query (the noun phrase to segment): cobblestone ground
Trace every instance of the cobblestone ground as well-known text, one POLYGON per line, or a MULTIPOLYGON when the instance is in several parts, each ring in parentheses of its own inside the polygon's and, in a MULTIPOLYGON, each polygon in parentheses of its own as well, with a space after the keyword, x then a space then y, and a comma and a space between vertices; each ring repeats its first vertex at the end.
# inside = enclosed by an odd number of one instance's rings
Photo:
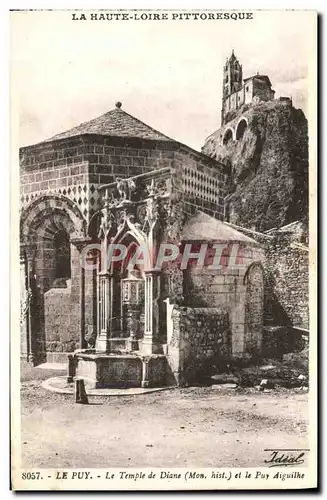
POLYGON ((282 389, 265 393, 258 392, 253 389, 223 389, 218 386, 177 389, 144 395, 121 397, 91 397, 88 405, 75 405, 73 396, 51 393, 41 387, 42 380, 65 373, 64 372, 25 367, 22 371, 22 465, 26 467, 66 468, 71 467, 87 468, 128 467, 148 466, 155 467, 222 467, 241 466, 254 467, 263 466, 267 455, 266 448, 308 448, 307 426, 308 422, 308 393, 297 389, 290 390, 282 389))

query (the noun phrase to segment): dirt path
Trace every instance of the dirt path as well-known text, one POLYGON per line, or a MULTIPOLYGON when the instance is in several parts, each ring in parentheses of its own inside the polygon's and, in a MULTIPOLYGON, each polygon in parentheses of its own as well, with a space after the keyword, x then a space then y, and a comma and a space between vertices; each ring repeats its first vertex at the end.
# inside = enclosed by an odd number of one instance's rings
POLYGON ((307 429, 308 395, 304 393, 289 390, 267 393, 259 393, 252 390, 221 390, 217 386, 198 388, 178 389, 145 395, 105 398, 90 398, 90 405, 78 405, 73 402, 73 397, 51 393, 40 387, 40 379, 53 376, 53 372, 39 375, 37 371, 35 376, 28 376, 22 387, 22 436, 23 466, 55 468, 128 467, 148 466, 155 467, 222 467, 241 466, 256 467, 264 465, 263 460, 268 458, 264 448, 308 448, 307 429))

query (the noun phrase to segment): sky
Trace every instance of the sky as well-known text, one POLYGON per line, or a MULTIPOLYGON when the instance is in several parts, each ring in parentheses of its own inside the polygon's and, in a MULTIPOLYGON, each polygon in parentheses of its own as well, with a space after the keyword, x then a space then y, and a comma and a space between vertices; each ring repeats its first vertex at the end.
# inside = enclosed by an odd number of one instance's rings
POLYGON ((314 76, 309 71, 315 40, 308 29, 315 21, 308 11, 255 11, 253 20, 161 21, 73 21, 71 11, 24 11, 11 13, 11 102, 19 114, 19 145, 24 146, 36 143, 113 109, 117 101, 122 101, 124 110, 165 134, 199 151, 206 137, 220 126, 221 93, 223 64, 233 49, 243 67, 243 78, 259 72, 269 76, 277 96, 292 96, 294 106, 308 113, 308 87, 314 76))

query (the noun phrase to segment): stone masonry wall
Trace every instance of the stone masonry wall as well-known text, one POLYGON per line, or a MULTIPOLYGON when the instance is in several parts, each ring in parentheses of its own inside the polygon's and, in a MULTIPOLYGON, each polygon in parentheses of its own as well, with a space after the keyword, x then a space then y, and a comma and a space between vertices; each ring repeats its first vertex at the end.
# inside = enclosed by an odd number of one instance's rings
POLYGON ((171 338, 169 339, 168 350, 168 360, 175 378, 179 385, 183 385, 191 383, 199 378, 208 376, 214 372, 218 364, 229 359, 231 352, 231 332, 229 312, 224 308, 199 308, 181 307, 175 306, 172 312, 172 321, 173 325, 171 338))
POLYGON ((182 150, 175 153, 175 166, 180 176, 178 183, 175 183, 180 191, 181 197, 184 203, 184 209, 187 215, 192 215, 195 210, 199 209, 218 219, 223 220, 224 216, 225 178, 224 166, 212 163, 210 157, 200 156, 196 156, 186 150, 182 150), (181 165, 183 167, 178 170, 181 165))
MULTIPOLYGON (((80 336, 81 326, 80 303, 81 277, 79 261, 79 251, 71 244, 71 278, 67 283, 67 288, 51 288, 43 295, 44 305, 44 331, 42 327, 36 336, 39 340, 38 353, 45 351, 48 361, 60 361, 60 357, 64 357, 65 361, 67 356, 59 353, 64 353, 71 352, 80 347, 80 336)), ((86 295, 84 300, 87 302, 91 300, 91 295, 86 295)))
POLYGON ((42 143, 20 149, 21 182, 21 191, 20 200, 23 207, 43 193, 61 193, 76 203, 84 217, 89 220, 95 211, 99 210, 101 203, 100 194, 98 190, 99 185, 113 182, 120 177, 131 177, 157 169, 169 167, 173 169, 181 165, 183 181, 181 185, 185 199, 190 204, 220 218, 223 218, 223 200, 225 193, 225 180, 224 167, 208 157, 175 142, 126 139, 90 135, 42 143))
POLYGON ((309 329, 309 250, 307 244, 306 229, 296 232, 298 224, 293 231, 286 232, 283 228, 273 231, 268 234, 258 232, 245 228, 234 226, 240 231, 260 243, 264 252, 263 264, 265 273, 264 296, 264 321, 265 325, 286 326, 293 326, 305 329, 309 329))
MULTIPOLYGON (((247 323, 251 317, 246 315, 247 292, 247 286, 244 281, 245 274, 253 262, 260 262, 263 258, 263 251, 257 247, 249 248, 244 247, 243 254, 243 266, 238 268, 228 266, 218 270, 206 267, 195 266, 190 268, 185 272, 184 283, 184 287, 185 305, 192 307, 207 307, 211 308, 224 307, 230 311, 230 315, 232 336, 232 354, 234 357, 254 354, 247 348, 251 345, 246 341, 245 332, 249 330, 247 323)), ((252 305, 251 309, 254 309, 262 303, 263 299, 263 286, 257 296, 251 297, 252 305)))
POLYGON ((266 288, 265 292, 266 314, 268 322, 278 325, 290 325, 301 328, 309 329, 309 253, 307 248, 303 245, 289 242, 287 236, 278 235, 266 246, 266 252, 265 267, 267 278, 266 288))
MULTIPOLYGON (((72 278, 68 282, 67 288, 50 288, 44 295, 44 333, 41 329, 37 337, 39 340, 38 352, 45 351, 46 355, 48 361, 66 361, 67 357, 66 354, 73 351, 78 348, 86 347, 86 343, 82 346, 80 345, 81 327, 81 276, 78 251, 72 246, 71 270, 72 274, 72 278)), ((96 331, 97 307, 96 280, 94 271, 85 270, 83 287, 84 291, 82 301, 83 299, 84 334, 91 334, 96 331)))
POLYGON ((72 352, 79 347, 79 331, 80 327, 79 314, 79 297, 72 293, 71 288, 63 289, 50 289, 44 296, 45 337, 45 348, 47 355, 47 361, 54 362, 66 361, 67 357, 65 353, 72 352))
POLYGON ((100 194, 97 189, 99 185, 113 182, 119 177, 135 176, 156 169, 172 166, 174 154, 171 143, 133 140, 128 141, 117 138, 106 138, 102 136, 83 136, 43 143, 20 149, 21 180, 21 191, 20 200, 23 207, 36 198, 41 194, 50 193, 60 193, 74 201, 87 221, 100 207, 101 203, 100 194))

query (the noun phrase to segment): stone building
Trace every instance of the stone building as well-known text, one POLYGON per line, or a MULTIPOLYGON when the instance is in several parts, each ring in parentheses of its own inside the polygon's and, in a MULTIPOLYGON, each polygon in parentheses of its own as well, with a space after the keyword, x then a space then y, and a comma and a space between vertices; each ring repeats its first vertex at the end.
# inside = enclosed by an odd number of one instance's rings
POLYGON ((233 111, 237 110, 246 104, 250 104, 257 101, 255 100, 269 101, 274 99, 275 91, 271 88, 272 85, 268 76, 257 73, 256 75, 243 79, 243 70, 233 51, 231 55, 226 61, 223 71, 223 92, 221 119, 221 124, 224 124, 228 122, 233 111))
POLYGON ((21 217, 20 221, 22 290, 21 341, 22 356, 36 364, 46 361, 63 361, 77 349, 94 348, 74 355, 80 374, 90 376, 98 386, 126 383, 140 385, 189 382, 232 358, 258 356, 262 350, 263 305, 263 253, 259 242, 223 222, 226 175, 223 164, 164 135, 128 114, 117 103, 116 108, 101 116, 41 143, 20 149, 21 185, 21 217), (104 267, 101 252, 112 245, 128 248, 128 257, 104 267), (178 248, 176 259, 168 259, 158 270, 155 258, 163 244, 178 248), (146 266, 138 264, 132 269, 127 265, 140 247, 149 249, 149 258, 146 266), (217 246, 223 249, 217 268, 212 264, 217 246), (203 244, 206 249, 204 265, 198 262, 203 244), (186 266, 181 266, 184 251, 191 257, 186 266))

